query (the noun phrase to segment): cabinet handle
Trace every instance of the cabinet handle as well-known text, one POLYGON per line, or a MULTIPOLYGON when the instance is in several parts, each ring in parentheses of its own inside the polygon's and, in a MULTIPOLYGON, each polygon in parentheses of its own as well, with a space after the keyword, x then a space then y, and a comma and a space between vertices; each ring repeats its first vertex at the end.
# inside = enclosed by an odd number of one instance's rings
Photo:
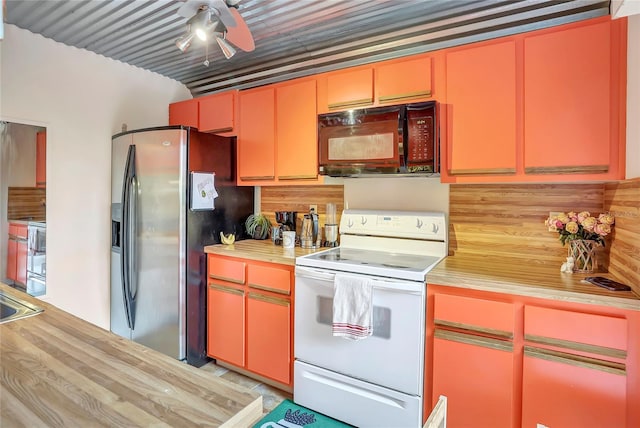
POLYGON ((385 102, 398 101, 406 99, 419 98, 426 97, 430 97, 432 93, 431 90, 426 90, 422 91, 419 91, 408 93, 383 96, 378 97, 379 102, 385 102))
POLYGON ((283 290, 281 289, 277 289, 260 285, 251 283, 247 285, 251 288, 253 288, 267 291, 285 295, 290 295, 290 291, 283 290))
POLYGON ((618 349, 595 345, 587 344, 558 339, 534 335, 526 334, 524 337, 526 341, 544 345, 560 347, 581 352, 585 352, 595 354, 599 354, 608 357, 622 359, 626 359, 627 351, 618 349))
POLYGON ((328 107, 330 110, 344 108, 361 106, 368 105, 373 103, 373 99, 371 98, 364 98, 366 99, 361 99, 344 102, 328 104, 328 107))
POLYGON ((581 356, 555 351, 527 346, 524 346, 524 355, 532 358, 536 358, 585 368, 593 369, 617 375, 626 376, 626 368, 625 364, 612 362, 588 357, 581 356))
POLYGON ((450 175, 511 175, 516 173, 516 168, 471 168, 469 169, 450 169, 449 172, 450 175))
POLYGON ((218 275, 213 274, 209 274, 209 277, 213 279, 221 280, 227 282, 235 283, 240 284, 244 284, 244 280, 240 280, 235 278, 226 277, 218 275))
POLYGON ((238 295, 243 295, 245 291, 241 290, 216 284, 209 283, 209 288, 217 290, 223 292, 225 292, 238 295))
POLYGON ((528 174, 599 174, 606 173, 610 170, 608 165, 588 165, 584 166, 568 166, 546 167, 525 167, 525 173, 528 174))
POLYGON ((313 180, 317 179, 317 174, 315 175, 300 175, 282 176, 278 176, 279 181, 280 180, 313 180))
POLYGON ((472 334, 476 333, 485 334, 498 337, 500 339, 513 339, 513 333, 505 331, 493 329, 479 327, 466 324, 435 319, 433 323, 437 326, 448 328, 452 328, 460 330, 464 330, 464 332, 472 334))
POLYGON ((453 341, 461 343, 509 352, 513 352, 513 343, 497 339, 488 338, 479 336, 475 336, 468 334, 444 330, 436 329, 433 337, 445 340, 453 341))
POLYGON ((284 306, 290 306, 290 302, 288 300, 281 298, 274 297, 262 295, 257 293, 251 293, 251 291, 248 295, 248 298, 265 302, 279 305, 284 306))
POLYGON ((274 180, 275 178, 275 176, 240 176, 240 179, 244 181, 253 181, 270 180, 274 180))

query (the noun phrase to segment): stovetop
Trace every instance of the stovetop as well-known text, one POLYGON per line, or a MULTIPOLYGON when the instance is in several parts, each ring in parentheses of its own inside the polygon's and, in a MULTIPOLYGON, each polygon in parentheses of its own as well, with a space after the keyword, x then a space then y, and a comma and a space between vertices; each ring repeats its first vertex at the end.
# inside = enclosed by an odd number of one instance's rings
POLYGON ((426 275, 447 253, 447 230, 444 213, 356 210, 344 210, 340 226, 340 246, 297 258, 296 265, 391 278, 405 279, 416 281, 425 281, 426 275))

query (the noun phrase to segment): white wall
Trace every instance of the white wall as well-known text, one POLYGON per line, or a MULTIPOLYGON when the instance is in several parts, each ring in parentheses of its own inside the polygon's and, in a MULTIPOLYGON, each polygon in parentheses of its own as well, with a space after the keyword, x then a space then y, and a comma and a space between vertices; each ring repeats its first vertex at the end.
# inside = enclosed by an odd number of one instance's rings
POLYGON ((633 15, 628 17, 628 42, 627 51, 628 55, 627 60, 627 133, 626 137, 627 141, 626 156, 626 179, 640 177, 640 71, 640 15, 633 15))
POLYGON ((47 127, 47 300, 63 309, 104 328, 109 328, 110 184, 110 162, 111 136, 120 131, 124 122, 132 129, 164 125, 168 124, 168 103, 192 97, 185 86, 171 79, 82 50, 66 46, 7 24, 1 51, 1 67, 0 119, 20 123, 37 123, 47 127))

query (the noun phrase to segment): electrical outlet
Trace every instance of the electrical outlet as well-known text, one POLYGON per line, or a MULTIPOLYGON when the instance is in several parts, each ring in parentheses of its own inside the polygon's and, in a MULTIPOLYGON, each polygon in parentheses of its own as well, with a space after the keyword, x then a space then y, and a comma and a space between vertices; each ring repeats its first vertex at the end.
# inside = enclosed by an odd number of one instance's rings
POLYGON ((310 211, 313 210, 317 215, 318 211, 317 205, 313 204, 309 206, 310 211))

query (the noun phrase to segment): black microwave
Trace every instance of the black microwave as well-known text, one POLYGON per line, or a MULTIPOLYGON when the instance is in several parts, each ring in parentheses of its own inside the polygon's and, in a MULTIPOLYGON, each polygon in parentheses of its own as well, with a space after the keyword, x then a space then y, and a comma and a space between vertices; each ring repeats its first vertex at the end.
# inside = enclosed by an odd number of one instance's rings
POLYGON ((439 174, 439 145, 436 101, 428 102, 351 110, 342 112, 324 114, 318 115, 318 139, 319 171, 320 175, 339 176, 353 176, 369 174, 439 174))

